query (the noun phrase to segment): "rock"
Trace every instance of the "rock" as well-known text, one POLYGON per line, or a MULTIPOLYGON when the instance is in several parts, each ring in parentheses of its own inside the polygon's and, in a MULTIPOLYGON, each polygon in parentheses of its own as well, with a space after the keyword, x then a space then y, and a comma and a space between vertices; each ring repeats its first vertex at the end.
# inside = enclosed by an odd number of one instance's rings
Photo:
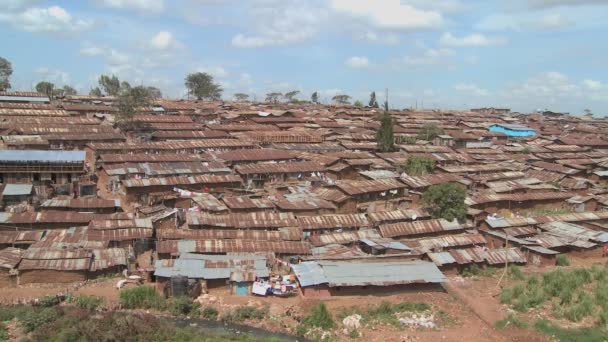
POLYGON ((354 330, 358 330, 361 326, 361 321, 362 317, 358 314, 354 314, 344 318, 342 322, 345 327, 350 331, 354 330))
POLYGON ((398 320, 404 325, 416 328, 424 328, 431 329, 436 328, 436 324, 434 322, 434 316, 430 315, 428 316, 423 314, 419 316, 417 315, 412 315, 411 317, 401 318, 398 320))

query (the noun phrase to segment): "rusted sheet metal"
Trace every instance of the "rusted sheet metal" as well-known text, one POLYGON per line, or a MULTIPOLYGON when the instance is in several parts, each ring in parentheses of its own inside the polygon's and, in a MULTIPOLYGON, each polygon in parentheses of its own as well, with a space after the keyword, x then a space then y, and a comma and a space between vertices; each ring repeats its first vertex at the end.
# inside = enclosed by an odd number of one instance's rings
POLYGON ((160 142, 148 142, 135 144, 113 143, 91 143, 86 146, 95 151, 124 151, 125 154, 129 151, 147 151, 170 150, 181 150, 204 149, 227 148, 238 148, 255 147, 254 143, 242 140, 232 139, 205 139, 201 140, 190 140, 182 141, 160 142))
POLYGON ((426 252, 435 249, 442 249, 456 247, 460 247, 482 245, 486 245, 487 241, 482 234, 460 234, 458 235, 450 235, 437 237, 409 240, 400 240, 409 246, 417 249, 422 252, 426 252))
POLYGON ((20 261, 24 251, 23 249, 9 247, 4 249, 0 250, 0 268, 9 269, 14 269, 20 261))
POLYGON ((368 180, 358 181, 344 180, 336 181, 336 186, 347 194, 352 196, 353 195, 357 195, 374 192, 382 192, 401 189, 407 186, 395 179, 383 179, 381 180, 368 180))
POLYGON ((234 175, 197 175, 193 176, 185 176, 163 177, 158 177, 142 179, 130 179, 122 182, 126 188, 148 187, 153 186, 171 186, 184 185, 207 184, 225 184, 238 185, 242 183, 241 177, 234 175))
POLYGON ((356 229, 369 227, 369 222, 364 214, 343 214, 339 215, 326 215, 318 216, 298 217, 298 222, 303 230, 332 229, 348 228, 347 229, 353 228, 356 229))
POLYGON ((404 209, 389 211, 375 212, 368 214, 370 222, 377 226, 378 225, 384 223, 394 223, 404 221, 409 221, 417 219, 426 219, 431 217, 431 216, 428 210, 423 208, 416 209, 404 209))
POLYGON ((321 198, 329 201, 335 203, 341 203, 349 199, 350 197, 342 192, 342 191, 336 189, 324 188, 319 188, 315 190, 314 189, 314 193, 321 198))
POLYGON ((531 226, 524 226, 522 227, 516 227, 504 228, 503 230, 507 235, 517 237, 532 235, 536 234, 538 232, 537 229, 531 226))
POLYGON ((121 204, 120 200, 116 199, 110 200, 98 198, 79 198, 77 199, 51 199, 44 201, 41 205, 42 208, 46 208, 50 209, 57 208, 88 209, 120 208, 121 204))
POLYGON ((343 145, 346 149, 351 150, 362 150, 375 151, 377 148, 377 143, 375 142, 348 142, 345 141, 341 142, 342 147, 343 145))
POLYGON ((584 147, 576 145, 565 145, 551 144, 553 145, 548 145, 544 146, 546 149, 557 152, 583 152, 589 150, 589 147, 584 147))
POLYGON ((210 215, 202 213, 188 212, 187 215, 187 221, 189 226, 206 226, 215 227, 238 228, 270 228, 293 227, 299 226, 297 221, 292 213, 269 213, 263 212, 236 214, 220 215, 210 215))
POLYGON ((424 176, 412 176, 404 174, 399 179, 411 188, 415 189, 420 188, 425 188, 434 185, 449 182, 454 182, 458 181, 463 178, 457 175, 447 174, 436 174, 424 176))
POLYGON ((191 124, 193 123, 192 119, 188 116, 182 115, 161 115, 145 114, 141 114, 134 117, 134 121, 141 123, 176 123, 191 124))
POLYGON ((243 133, 243 136, 249 139, 263 144, 276 143, 322 143, 324 140, 323 136, 315 134, 309 131, 300 130, 298 131, 269 131, 265 128, 262 130, 250 130, 250 132, 243 133))
POLYGON ((476 182, 485 182, 503 180, 516 179, 525 177, 527 175, 523 172, 519 171, 511 171, 505 172, 486 174, 476 175, 469 175, 466 177, 476 182))
POLYGON ((211 160, 211 156, 204 154, 101 154, 100 159, 104 164, 117 163, 126 163, 130 162, 137 163, 149 162, 151 163, 174 162, 194 162, 207 161, 211 160))
POLYGON ((335 205, 329 201, 320 198, 309 196, 295 197, 281 196, 275 195, 276 199, 275 206, 279 209, 285 211, 305 211, 325 209, 338 209, 335 205))
POLYGON ((572 194, 564 192, 530 192, 532 193, 518 194, 481 194, 474 197, 467 197, 465 201, 466 205, 475 205, 496 202, 502 201, 523 202, 530 201, 553 200, 564 200, 568 198, 572 197, 572 194))
POLYGON ((589 229, 585 227, 571 223, 558 221, 555 221, 544 224, 539 225, 540 228, 554 235, 570 238, 578 239, 583 240, 604 243, 608 242, 608 233, 601 231, 589 229))
POLYGON ((451 232, 465 229, 464 226, 456 221, 451 222, 443 219, 436 219, 432 220, 428 220, 387 224, 380 225, 380 232, 383 237, 412 236, 440 232, 451 232))
POLYGON ((368 159, 345 159, 344 162, 349 165, 355 167, 370 166, 374 165, 372 166, 379 168, 389 168, 391 167, 389 163, 384 160, 380 158, 370 158, 368 159))
POLYGON ((244 230, 200 229, 161 229, 157 231, 157 239, 173 240, 192 239, 190 240, 205 239, 234 239, 257 240, 279 241, 286 240, 292 240, 289 235, 279 231, 248 230, 244 230))
POLYGON ((81 133, 77 134, 63 133, 64 134, 48 135, 42 135, 41 137, 53 143, 76 141, 92 142, 99 141, 126 141, 126 137, 121 134, 115 133, 81 133))
POLYGON ((110 106, 104 105, 85 104, 79 103, 64 103, 60 105, 67 111, 82 111, 100 113, 105 113, 114 112, 118 110, 118 108, 110 106))
POLYGON ((32 109, 49 110, 56 109, 54 105, 50 104, 40 103, 29 103, 7 102, 3 102, 1 103, 0 104, 0 108, 5 108, 26 109, 32 109))
POLYGON ((217 157, 223 160, 231 162, 256 161, 261 161, 284 160, 293 159, 297 157, 295 153, 289 151, 273 149, 243 149, 241 150, 235 150, 221 153, 217 154, 217 157))
POLYGON ((517 248, 510 248, 506 249, 496 249, 486 250, 486 260, 488 264, 492 265, 510 263, 516 263, 523 264, 527 262, 525 255, 517 248))
POLYGON ((364 229, 359 231, 339 232, 331 233, 315 235, 308 236, 308 242, 309 240, 314 247, 323 246, 331 244, 348 244, 364 239, 376 238, 380 238, 379 234, 376 230, 372 229, 364 229))
POLYGON ((0 231, 0 244, 32 244, 41 240, 45 232, 42 230, 34 230, 22 231, 8 230, 6 231, 0 231))
POLYGON ((540 169, 563 174, 570 175, 580 172, 579 170, 568 168, 558 164, 546 162, 539 161, 539 162, 532 163, 531 165, 540 169))
POLYGON ((152 133, 152 137, 157 140, 168 139, 210 139, 224 138, 228 138, 231 136, 229 134, 223 131, 205 130, 199 130, 193 131, 191 125, 189 130, 182 130, 180 131, 176 130, 170 131, 159 131, 152 133))
POLYGON ((0 116, 8 115, 11 116, 27 116, 40 117, 44 116, 51 117, 66 117, 70 116, 69 112, 61 109, 43 110, 45 109, 24 109, 4 108, 0 108, 0 116))
POLYGON ((0 213, 0 223, 9 224, 15 224, 24 225, 29 224, 60 223, 78 225, 85 225, 94 219, 128 219, 133 217, 133 214, 129 213, 105 214, 80 213, 76 212, 55 211, 47 211, 43 212, 6 213, 0 213))
POLYGON ((553 172, 543 170, 539 170, 531 169, 525 172, 527 177, 536 178, 544 181, 549 183, 554 182, 558 182, 567 176, 564 174, 553 172))
POLYGON ((236 197, 225 197, 222 199, 228 208, 233 209, 270 209, 274 207, 274 205, 269 199, 265 198, 252 198, 245 196, 240 196, 236 197))
POLYGON ((570 222, 577 222, 594 221, 608 219, 608 212, 584 212, 582 213, 572 213, 557 215, 543 216, 539 216, 527 218, 489 218, 484 221, 492 228, 502 228, 533 225, 557 221, 570 222))
POLYGON ((279 131, 279 128, 268 125, 250 124, 208 124, 207 127, 212 130, 225 131, 229 132, 246 131, 268 131, 272 130, 275 131, 279 131))
POLYGON ((231 169, 227 167, 221 162, 215 161, 211 162, 180 162, 146 163, 131 163, 104 165, 104 169, 109 176, 138 175, 143 175, 151 177, 158 177, 176 175, 212 174, 223 174, 232 173, 231 169))
POLYGON ((153 227, 152 221, 149 219, 133 219, 129 220, 92 220, 89 224, 89 229, 98 230, 107 230, 122 229, 137 228, 152 229, 153 227))
POLYGON ((92 272, 104 270, 112 267, 119 266, 125 266, 128 264, 127 259, 127 253, 125 249, 121 248, 109 248, 107 249, 96 249, 92 250, 94 257, 89 269, 92 272))
POLYGON ((311 162, 292 162, 260 164, 255 164, 237 165, 234 170, 241 175, 262 174, 270 174, 293 173, 302 173, 321 172, 325 170, 325 167, 321 164, 313 161, 311 162))
POLYGON ((468 165, 464 165, 460 166, 454 165, 444 166, 442 165, 436 166, 440 169, 446 172, 451 173, 463 173, 486 172, 505 171, 514 170, 515 168, 511 162, 507 164, 486 164, 468 165))
POLYGON ((86 238, 90 241, 100 241, 104 242, 115 241, 126 241, 149 238, 152 238, 153 233, 153 229, 143 228, 123 228, 121 229, 88 230, 86 238))
POLYGON ((46 249, 63 249, 86 248, 92 249, 93 248, 106 248, 109 241, 100 239, 96 240, 91 239, 89 235, 89 229, 86 227, 74 227, 74 228, 54 230, 49 230, 41 241, 37 242, 31 246, 31 248, 46 249))
POLYGON ((218 212, 226 211, 229 209, 225 205, 214 196, 210 194, 206 193, 201 193, 192 197, 192 201, 196 203, 201 209, 205 211, 218 212))
POLYGON ((191 131, 194 129, 200 129, 202 130, 204 126, 199 124, 191 123, 143 123, 138 126, 138 130, 143 131, 191 131))
POLYGON ((26 126, 20 126, 15 128, 20 134, 27 135, 31 134, 36 135, 45 135, 49 136, 56 135, 63 135, 86 134, 95 133, 100 134, 104 133, 109 134, 115 133, 114 129, 110 126, 92 125, 59 124, 53 124, 46 122, 44 124, 38 125, 31 124, 26 126))
POLYGON ((176 241, 172 240, 160 241, 157 244, 157 251, 162 254, 175 253, 268 253, 293 254, 293 255, 302 254, 310 254, 310 245, 306 242, 284 241, 239 240, 237 239, 225 239, 223 240, 184 240, 176 241))
POLYGON ((46 269, 53 270, 76 271, 84 271, 88 270, 93 257, 93 255, 91 251, 81 249, 63 250, 35 248, 30 248, 24 252, 22 259, 19 265, 19 270, 25 270, 46 269))
POLYGON ((445 146, 423 145, 400 145, 399 147, 405 151, 409 153, 454 153, 454 150, 449 147, 445 146))

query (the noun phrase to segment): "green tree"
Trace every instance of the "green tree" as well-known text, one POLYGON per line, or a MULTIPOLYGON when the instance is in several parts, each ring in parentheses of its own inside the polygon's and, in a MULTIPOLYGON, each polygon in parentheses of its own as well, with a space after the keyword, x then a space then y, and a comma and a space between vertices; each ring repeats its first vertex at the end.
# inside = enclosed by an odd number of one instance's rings
POLYGON ((37 83, 35 87, 36 91, 39 93, 45 94, 50 98, 54 97, 53 96, 53 91, 55 87, 56 86, 52 83, 47 81, 42 81, 38 83, 37 83))
POLYGON ((89 93, 90 96, 102 97, 103 95, 101 89, 98 87, 94 87, 96 88, 92 88, 89 93))
POLYGON ((132 88, 129 88, 121 92, 118 98, 118 110, 117 119, 118 123, 124 126, 129 126, 133 123, 133 119, 138 109, 145 107, 150 106, 152 98, 148 88, 144 86, 137 86, 132 88))
POLYGON ((76 89, 68 85, 64 85, 63 89, 62 87, 63 95, 77 95, 77 93, 76 89))
POLYGON ((11 62, 6 59, 2 57, 0 57, 0 91, 6 91, 6 90, 11 88, 10 79, 11 74, 12 76, 13 71, 11 62))
POLYGON ((376 99, 376 94, 374 90, 370 95, 369 106, 369 107, 378 108, 380 108, 379 107, 378 103, 376 99))
POLYGON ((152 86, 148 86, 147 88, 148 92, 150 95, 151 99, 160 99, 162 98, 162 94, 161 90, 157 88, 152 86))
POLYGON ((286 101, 291 102, 297 99, 294 98, 301 92, 297 90, 293 90, 293 91, 288 92, 284 94, 284 99, 285 97, 286 101))
POLYGON ((234 97, 237 101, 246 101, 249 97, 249 95, 244 93, 236 93, 235 92, 234 97))
POLYGON ((415 136, 407 135, 401 135, 400 138, 401 143, 406 143, 404 144, 412 145, 416 143, 417 139, 415 136))
POLYGON ((377 149, 382 152, 390 152, 395 150, 393 128, 393 122, 392 117, 389 112, 385 111, 380 117, 380 127, 376 133, 377 149))
POLYGON ((311 102, 317 104, 319 101, 318 96, 318 92, 316 91, 312 93, 311 98, 311 102))
POLYGON ((435 164, 434 160, 430 158, 426 157, 419 157, 413 156, 415 157, 409 157, 406 161, 404 166, 404 170, 408 175, 417 176, 425 175, 433 171, 435 164))
POLYGON ((362 102, 358 100, 354 102, 354 106, 357 107, 362 107, 364 106, 362 102))
POLYGON ((271 102, 275 103, 279 101, 279 98, 283 96, 283 94, 279 92, 270 92, 272 93, 267 93, 266 96, 265 102, 271 102))
POLYGON ((115 75, 109 76, 105 75, 101 75, 99 78, 98 82, 101 88, 105 93, 106 95, 111 96, 118 96, 120 92, 121 88, 121 84, 119 80, 115 75))
POLYGON ((187 74, 185 81, 185 85, 188 89, 190 94, 194 96, 199 100, 220 100, 223 90, 219 84, 215 83, 213 76, 207 73, 201 72, 194 73, 187 74))
POLYGON ((348 95, 344 94, 340 94, 338 95, 334 95, 336 96, 332 97, 332 100, 338 104, 349 104, 350 102, 351 97, 348 95))
POLYGON ((430 209, 431 214, 435 218, 442 218, 451 221, 456 219, 460 222, 464 222, 466 218, 467 206, 465 203, 466 193, 464 187, 456 183, 450 182, 429 187, 423 195, 422 200, 430 209))
POLYGON ((421 127, 421 131, 418 134, 418 139, 423 140, 430 141, 434 139, 439 135, 443 134, 443 130, 436 125, 434 124, 425 124, 421 127))

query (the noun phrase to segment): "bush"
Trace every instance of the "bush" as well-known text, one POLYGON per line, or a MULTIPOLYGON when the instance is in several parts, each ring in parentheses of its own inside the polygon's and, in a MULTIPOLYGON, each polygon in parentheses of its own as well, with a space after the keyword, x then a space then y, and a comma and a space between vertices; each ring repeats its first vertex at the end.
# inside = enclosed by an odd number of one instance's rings
POLYGON ((563 254, 559 254, 556 258, 556 265, 559 266, 570 266, 570 261, 567 255, 563 254))
POLYGON ((252 306, 242 306, 225 312, 221 319, 226 322, 240 322, 249 319, 254 320, 258 320, 262 319, 268 315, 268 307, 260 308, 262 309, 252 306))
POLYGON ((525 276, 521 270, 522 269, 518 266, 510 266, 508 270, 509 277, 512 279, 519 280, 525 280, 525 276))
POLYGON ((200 305, 197 303, 193 303, 190 298, 183 296, 179 296, 181 297, 176 297, 171 299, 169 305, 169 310, 171 314, 176 316, 185 315, 192 315, 197 313, 200 305))
POLYGON ((505 318, 496 322, 495 325, 498 329, 503 329, 510 325, 522 329, 524 329, 528 327, 527 323, 517 315, 511 313, 505 318))
POLYGON ((43 325, 55 321, 59 316, 59 315, 55 308, 45 308, 41 310, 34 310, 18 318, 20 323, 24 330, 24 331, 28 333, 33 331, 43 325))
POLYGON ((74 297, 70 298, 69 302, 74 304, 79 307, 83 309, 89 310, 93 310, 97 309, 100 305, 102 305, 104 301, 103 298, 97 297, 98 296, 86 295, 81 295, 74 297))
POLYGON ((202 310, 201 314, 204 319, 211 320, 216 320, 218 316, 219 315, 218 310, 211 306, 207 306, 202 310))
POLYGON ((490 267, 481 267, 476 264, 474 264, 465 267, 459 271, 460 275, 464 277, 472 277, 477 276, 488 277, 493 276, 496 272, 497 269, 490 267))
POLYGON ((563 342, 602 342, 606 340, 606 333, 598 328, 567 329, 558 327, 545 320, 537 320, 534 326, 536 330, 548 336, 553 340, 563 342))
POLYGON ((51 307, 60 304, 61 300, 58 296, 48 295, 43 297, 38 300, 38 304, 43 307, 51 307))
POLYGON ((571 321, 577 322, 590 315, 593 313, 594 304, 592 298, 588 294, 584 292, 580 292, 578 296, 577 302, 570 307, 564 311, 564 317, 571 321))
POLYGON ((131 309, 153 309, 162 310, 166 309, 166 302, 165 298, 158 294, 153 287, 145 286, 140 286, 122 290, 120 294, 120 303, 124 308, 131 309))
POLYGON ((6 341, 10 338, 9 337, 8 331, 5 325, 1 322, 0 323, 0 341, 6 341))

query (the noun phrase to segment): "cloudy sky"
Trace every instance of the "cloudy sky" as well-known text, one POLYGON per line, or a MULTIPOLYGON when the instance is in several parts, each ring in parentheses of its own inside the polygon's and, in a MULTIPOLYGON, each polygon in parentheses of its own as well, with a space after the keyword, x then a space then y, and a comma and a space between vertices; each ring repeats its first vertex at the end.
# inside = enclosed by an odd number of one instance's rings
POLYGON ((345 93, 366 102, 372 89, 383 94, 388 87, 390 104, 395 107, 466 108, 481 106, 507 106, 520 111, 530 111, 543 108, 580 114, 585 107, 602 116, 608 112, 608 47, 606 43, 608 0, 324 0, 90 0, 72 1, 0 0, 0 55, 13 63, 13 88, 30 89, 37 81, 45 79, 60 85, 69 84, 87 93, 101 73, 111 73, 134 84, 156 85, 166 96, 181 97, 184 93, 183 78, 190 71, 207 71, 220 81, 228 99, 234 92, 246 92, 260 100, 266 92, 300 90, 303 99, 316 90, 326 102, 337 93, 345 93))

